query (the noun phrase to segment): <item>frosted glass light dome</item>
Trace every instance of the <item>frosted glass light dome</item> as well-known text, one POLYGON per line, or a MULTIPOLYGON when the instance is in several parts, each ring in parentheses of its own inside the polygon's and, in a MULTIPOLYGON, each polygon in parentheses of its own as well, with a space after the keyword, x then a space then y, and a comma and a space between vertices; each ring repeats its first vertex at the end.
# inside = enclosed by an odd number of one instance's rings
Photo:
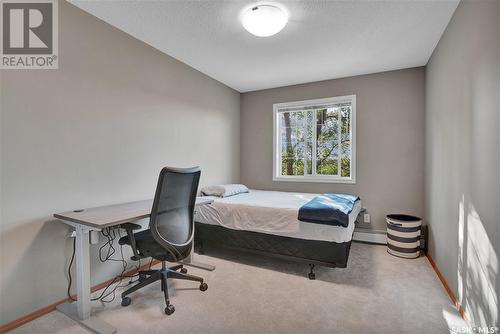
POLYGON ((287 23, 288 19, 287 14, 281 9, 272 5, 258 5, 250 8, 243 13, 242 20, 242 25, 247 31, 256 36, 262 37, 266 37, 274 35, 283 29, 287 23))

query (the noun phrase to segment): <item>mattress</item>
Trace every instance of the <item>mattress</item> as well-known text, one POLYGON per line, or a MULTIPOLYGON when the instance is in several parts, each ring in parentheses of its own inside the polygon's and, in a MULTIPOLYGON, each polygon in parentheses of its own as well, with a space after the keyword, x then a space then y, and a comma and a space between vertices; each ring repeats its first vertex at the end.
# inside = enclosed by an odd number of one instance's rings
POLYGON ((360 200, 356 202, 352 211, 349 215, 349 223, 347 227, 336 226, 298 221, 298 208, 319 194, 254 190, 250 189, 249 193, 245 193, 223 198, 209 197, 215 200, 212 204, 202 206, 196 209, 195 221, 202 224, 216 225, 235 230, 243 230, 309 240, 317 240, 341 243, 351 241, 355 225, 355 221, 361 209, 362 205, 360 200))

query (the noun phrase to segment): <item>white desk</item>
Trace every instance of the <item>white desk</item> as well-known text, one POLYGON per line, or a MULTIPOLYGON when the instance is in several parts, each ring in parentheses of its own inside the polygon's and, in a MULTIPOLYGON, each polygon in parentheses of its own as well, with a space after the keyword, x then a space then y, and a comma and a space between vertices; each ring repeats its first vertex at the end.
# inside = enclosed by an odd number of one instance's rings
MULTIPOLYGON (((126 223, 134 222, 149 217, 152 206, 152 200, 139 201, 100 207, 72 211, 54 214, 54 217, 74 227, 76 232, 76 250, 75 254, 76 270, 76 281, 78 300, 75 302, 69 302, 58 305, 57 309, 93 332, 98 333, 108 334, 116 333, 117 329, 96 317, 91 317, 91 312, 90 301, 91 297, 90 274, 89 241, 89 235, 90 231, 99 231, 107 227, 111 227, 126 223)), ((193 251, 189 258, 181 263, 207 270, 215 270, 214 266, 198 263, 192 260, 193 251)), ((196 198, 196 206, 211 204, 213 200, 201 197, 196 198)))

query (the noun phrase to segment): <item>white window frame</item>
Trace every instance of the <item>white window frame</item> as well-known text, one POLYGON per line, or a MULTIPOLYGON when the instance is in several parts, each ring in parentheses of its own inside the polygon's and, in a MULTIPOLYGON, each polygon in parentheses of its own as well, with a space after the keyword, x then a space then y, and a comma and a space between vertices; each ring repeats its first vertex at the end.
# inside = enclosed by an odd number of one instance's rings
MULTIPOLYGON (((273 104, 273 181, 298 182, 340 183, 356 184, 356 95, 342 96, 318 99, 290 102, 273 104), (315 175, 316 171, 313 169, 313 175, 295 176, 297 175, 281 175, 281 149, 281 139, 279 125, 279 110, 287 108, 300 107, 307 107, 325 104, 345 103, 350 102, 352 107, 351 122, 351 150, 350 173, 350 177, 342 177, 338 175, 331 176, 327 175, 315 175)), ((314 152, 313 156, 317 156, 314 152)), ((316 126, 313 130, 316 131, 316 126)))

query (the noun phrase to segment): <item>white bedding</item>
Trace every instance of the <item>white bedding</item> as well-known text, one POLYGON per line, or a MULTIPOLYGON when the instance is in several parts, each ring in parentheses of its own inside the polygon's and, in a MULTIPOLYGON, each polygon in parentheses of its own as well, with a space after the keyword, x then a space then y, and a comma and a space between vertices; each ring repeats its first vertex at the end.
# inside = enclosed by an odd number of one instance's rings
POLYGON ((299 207, 319 194, 250 190, 250 192, 224 198, 210 197, 215 200, 212 204, 199 207, 195 215, 195 221, 200 223, 223 226, 230 229, 251 231, 295 238, 313 240, 318 240, 341 243, 351 241, 356 219, 362 207, 360 200, 355 203, 353 211, 349 214, 349 226, 345 227, 303 222, 297 219, 299 207))

